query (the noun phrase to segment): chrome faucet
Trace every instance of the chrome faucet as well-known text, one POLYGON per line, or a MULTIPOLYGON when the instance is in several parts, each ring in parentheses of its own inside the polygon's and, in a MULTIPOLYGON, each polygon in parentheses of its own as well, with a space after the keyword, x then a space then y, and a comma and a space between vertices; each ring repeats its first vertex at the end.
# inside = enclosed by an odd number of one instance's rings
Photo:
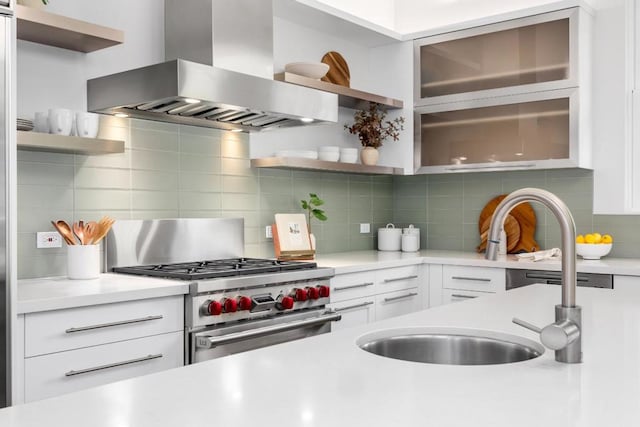
POLYGON ((575 224, 570 211, 564 202, 555 195, 545 190, 534 188, 524 188, 513 192, 503 199, 496 209, 491 222, 485 258, 496 261, 500 236, 500 231, 509 212, 516 206, 524 202, 533 201, 541 203, 551 210, 560 224, 562 243, 562 297, 561 304, 555 306, 555 322, 543 328, 539 328, 527 322, 514 318, 512 322, 540 334, 541 343, 550 349, 555 350, 555 359, 560 362, 567 363, 582 363, 581 338, 581 307, 576 305, 576 263, 575 240, 575 224))

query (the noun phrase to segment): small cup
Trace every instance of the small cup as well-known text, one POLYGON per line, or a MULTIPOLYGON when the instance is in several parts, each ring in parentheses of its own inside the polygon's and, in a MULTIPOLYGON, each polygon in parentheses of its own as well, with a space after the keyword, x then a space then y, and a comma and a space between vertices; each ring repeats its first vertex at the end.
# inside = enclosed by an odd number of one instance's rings
POLYGON ((97 279, 100 274, 100 245, 68 245, 67 262, 67 274, 69 279, 78 280, 97 279))
POLYGON ((75 115, 75 120, 77 135, 78 136, 86 138, 96 138, 99 132, 99 121, 100 117, 98 114, 85 112, 77 112, 75 115))
POLYGON ((34 131, 42 133, 49 133, 48 113, 42 112, 36 112, 34 116, 34 131))
POLYGON ((403 252, 417 252, 419 249, 419 236, 414 234, 403 234, 401 242, 401 248, 403 252))
POLYGON ((72 130, 73 114, 71 110, 65 109, 57 108, 55 109, 49 109, 48 121, 49 125, 49 129, 50 133, 54 134, 63 135, 70 135, 72 130))

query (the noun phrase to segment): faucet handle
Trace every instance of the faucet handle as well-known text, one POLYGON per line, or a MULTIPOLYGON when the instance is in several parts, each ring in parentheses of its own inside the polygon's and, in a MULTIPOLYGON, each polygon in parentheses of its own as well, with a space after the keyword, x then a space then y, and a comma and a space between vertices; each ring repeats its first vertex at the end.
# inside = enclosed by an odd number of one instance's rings
POLYGON ((540 339, 543 345, 552 350, 560 350, 566 347, 577 339, 580 335, 580 330, 577 324, 567 319, 561 320, 551 324, 543 328, 542 329, 532 324, 517 318, 513 318, 512 322, 527 329, 540 334, 540 339))

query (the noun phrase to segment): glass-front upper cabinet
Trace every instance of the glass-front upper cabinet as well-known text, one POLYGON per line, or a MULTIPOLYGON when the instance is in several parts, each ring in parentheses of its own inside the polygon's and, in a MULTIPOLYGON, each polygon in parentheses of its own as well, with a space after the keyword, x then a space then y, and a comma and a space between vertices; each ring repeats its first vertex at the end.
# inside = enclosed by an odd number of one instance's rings
POLYGON ((560 11, 453 32, 421 39, 415 41, 415 101, 417 106, 482 97, 508 95, 524 91, 548 90, 577 86, 577 37, 578 13, 576 8, 560 11))

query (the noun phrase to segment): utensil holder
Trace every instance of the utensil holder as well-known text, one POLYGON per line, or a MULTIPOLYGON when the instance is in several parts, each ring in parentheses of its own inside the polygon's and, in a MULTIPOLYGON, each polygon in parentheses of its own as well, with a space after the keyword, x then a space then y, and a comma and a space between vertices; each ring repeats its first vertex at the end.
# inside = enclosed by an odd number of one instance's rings
POLYGON ((99 277, 100 273, 100 245, 68 245, 67 264, 67 274, 69 279, 78 280, 95 279, 99 277))

